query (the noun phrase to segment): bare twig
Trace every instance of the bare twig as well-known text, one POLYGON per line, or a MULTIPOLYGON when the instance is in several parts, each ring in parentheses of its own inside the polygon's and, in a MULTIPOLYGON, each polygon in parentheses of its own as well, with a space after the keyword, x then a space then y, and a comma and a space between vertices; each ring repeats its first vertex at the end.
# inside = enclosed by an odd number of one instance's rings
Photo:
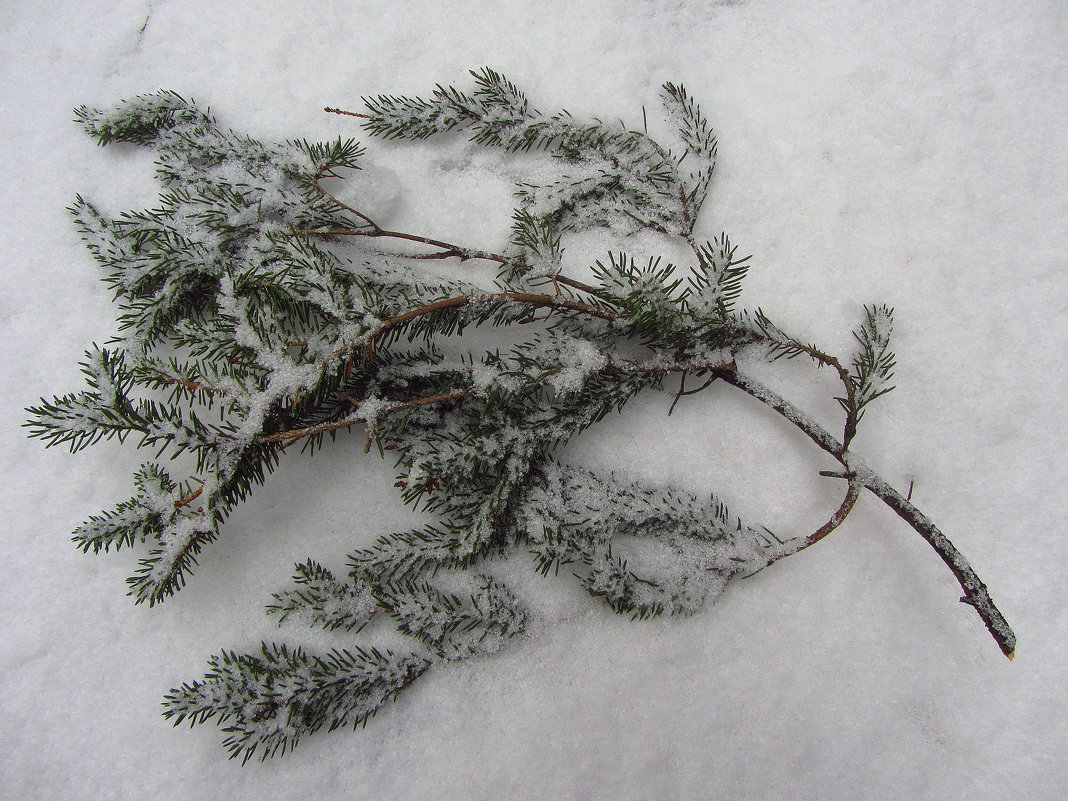
POLYGON ((180 499, 174 502, 174 507, 177 508, 188 505, 198 498, 203 493, 203 485, 192 492, 180 499))
POLYGON ((682 378, 680 382, 680 387, 668 411, 668 416, 670 416, 681 397, 700 393, 706 389, 717 380, 718 376, 716 372, 701 385, 695 389, 685 390, 685 379, 689 371, 688 367, 683 369, 682 378))
POLYGON ((331 113, 367 119, 371 119, 370 115, 348 111, 337 108, 329 107, 325 107, 324 111, 331 113))
POLYGON ((948 566, 965 593, 961 600, 974 608, 1005 655, 1011 659, 1015 656, 1016 637, 1008 623, 991 598, 985 585, 953 543, 920 511, 869 468, 865 466, 824 428, 795 406, 768 388, 734 370, 722 369, 720 377, 776 411, 806 435, 823 450, 837 459, 846 470, 842 473, 823 473, 845 479, 864 487, 878 497, 922 536, 948 566))
POLYGON ((685 386, 686 379, 688 372, 687 370, 683 370, 680 379, 680 386, 668 411, 668 416, 671 416, 680 398, 686 393, 685 386))
POLYGON ((431 404, 466 398, 476 396, 473 390, 440 394, 398 403, 380 410, 372 420, 362 416, 351 417, 341 420, 272 434, 261 437, 259 441, 264 443, 283 442, 287 446, 305 437, 351 427, 355 425, 373 422, 385 416, 431 404))
POLYGON ((565 310, 583 313, 606 320, 617 320, 619 316, 616 312, 570 298, 561 296, 515 292, 502 292, 459 296, 444 299, 412 309, 382 321, 356 340, 334 351, 323 361, 329 361, 355 352, 364 347, 372 349, 376 339, 388 332, 419 318, 449 309, 459 308, 477 303, 513 303, 529 305, 533 307, 565 310))
MULTIPOLYGON (((314 185, 322 196, 340 208, 358 217, 366 228, 296 229, 296 233, 308 236, 321 236, 387 238, 413 242, 438 248, 437 252, 422 254, 395 254, 405 258, 430 260, 456 258, 462 262, 469 260, 482 260, 494 262, 516 271, 524 271, 528 266, 521 261, 500 254, 467 247, 426 236, 385 229, 364 213, 343 202, 325 189, 319 182, 323 175, 316 175, 314 185)), ((594 296, 599 296, 599 290, 593 286, 557 273, 550 276, 551 282, 562 284, 594 296)))
POLYGON ((903 496, 869 469, 858 469, 858 476, 863 486, 878 497, 898 515, 917 531, 935 550, 949 568, 964 591, 960 601, 974 608, 1003 652, 1010 660, 1015 657, 1016 637, 1011 627, 991 598, 987 588, 968 562, 952 543, 935 525, 932 521, 903 496))

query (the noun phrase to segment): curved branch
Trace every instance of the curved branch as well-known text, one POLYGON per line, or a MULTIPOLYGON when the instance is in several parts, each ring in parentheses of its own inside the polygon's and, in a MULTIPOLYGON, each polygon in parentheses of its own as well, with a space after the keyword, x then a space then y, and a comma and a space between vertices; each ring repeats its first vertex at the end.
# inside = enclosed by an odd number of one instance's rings
POLYGON ((797 550, 802 550, 816 543, 828 535, 841 525, 852 510, 859 497, 860 491, 860 484, 854 480, 849 480, 847 492, 840 506, 826 523, 805 539, 803 545, 797 550))
POLYGON ((854 475, 845 476, 849 482, 846 494, 839 507, 828 520, 818 529, 806 538, 789 541, 769 556, 768 565, 804 550, 827 536, 842 524, 851 512, 859 497, 861 486, 854 475))
POLYGON ((821 364, 833 367, 837 372, 846 392, 845 404, 846 416, 842 444, 842 453, 846 450, 855 435, 859 418, 859 411, 856 399, 854 384, 848 372, 837 358, 811 347, 799 343, 800 348, 809 356, 821 364))
MULTIPOLYGON (((875 495, 918 532, 936 551, 951 571, 964 591, 960 601, 973 607, 979 615, 1004 654, 1010 659, 1015 658, 1016 636, 1007 621, 994 603, 985 585, 965 558, 947 537, 938 529, 934 523, 908 500, 868 468, 858 465, 850 465, 865 488, 875 495)), ((847 463, 853 463, 852 459, 847 457, 847 463)))
POLYGON ((719 377, 772 408, 810 438, 822 449, 836 458, 849 471, 845 477, 868 490, 878 497, 924 538, 939 555, 951 571, 965 593, 961 600, 974 608, 1005 655, 1011 659, 1015 656, 1016 638, 1014 632, 991 598, 985 585, 962 554, 928 517, 921 512, 908 500, 846 450, 844 446, 819 424, 791 403, 759 383, 735 370, 720 369, 719 377))

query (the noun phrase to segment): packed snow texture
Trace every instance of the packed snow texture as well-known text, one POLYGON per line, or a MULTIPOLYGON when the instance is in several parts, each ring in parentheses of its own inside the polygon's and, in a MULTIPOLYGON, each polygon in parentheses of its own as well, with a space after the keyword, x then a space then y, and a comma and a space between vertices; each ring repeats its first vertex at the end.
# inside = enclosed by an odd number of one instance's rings
MULTIPOLYGON (((1056 799, 1068 796, 1068 725, 1065 500, 1065 288, 1068 7, 1058 0, 735 1, 446 2, 125 0, 104 4, 43 0, 0 7, 2 195, 0 345, 5 372, 2 686, 0 797, 15 799, 213 798, 538 799, 1056 799), (615 615, 569 582, 541 579, 525 564, 498 568, 532 611, 528 634, 494 655, 436 667, 361 730, 315 735, 284 759, 244 766, 226 760, 214 727, 172 728, 158 716, 165 692, 204 673, 206 658, 223 647, 253 654, 266 639, 322 651, 347 645, 345 629, 314 635, 263 613, 298 563, 312 557, 340 573, 346 552, 425 521, 400 503, 390 464, 362 452, 359 433, 310 460, 294 455, 225 525, 186 589, 157 608, 123 597, 134 554, 82 555, 68 536, 92 514, 130 496, 130 476, 147 455, 109 443, 73 456, 24 439, 22 407, 81 387, 80 354, 114 334, 111 300, 65 209, 80 192, 109 214, 156 203, 150 153, 123 146, 98 150, 72 121, 72 111, 167 87, 211 107, 222 123, 263 140, 359 138, 369 145, 364 167, 338 195, 372 205, 388 225, 491 251, 505 246, 520 161, 454 139, 442 144, 367 142, 352 118, 323 113, 324 105, 359 110, 361 95, 420 94, 487 64, 522 86, 535 107, 640 124, 667 80, 684 84, 716 128, 720 152, 697 238, 725 232, 753 259, 741 305, 764 308, 786 331, 847 357, 866 302, 895 307, 896 391, 871 405, 853 449, 936 521, 986 581, 1021 640, 1015 663, 1003 659, 942 563, 910 528, 870 497, 825 542, 730 586, 718 603, 690 617, 637 622, 615 615)), ((570 445, 560 458, 594 469, 717 496, 742 518, 789 537, 814 531, 840 501, 841 485, 816 473, 831 466, 802 435, 731 387, 717 386, 668 410, 670 394, 644 396, 570 445)), ((828 425, 837 420, 830 379, 798 360, 773 364, 760 379, 828 425)), ((577 279, 619 242, 606 233, 564 238, 564 264, 577 279)), ((636 255, 682 259, 680 243, 646 235, 626 246, 636 255)))

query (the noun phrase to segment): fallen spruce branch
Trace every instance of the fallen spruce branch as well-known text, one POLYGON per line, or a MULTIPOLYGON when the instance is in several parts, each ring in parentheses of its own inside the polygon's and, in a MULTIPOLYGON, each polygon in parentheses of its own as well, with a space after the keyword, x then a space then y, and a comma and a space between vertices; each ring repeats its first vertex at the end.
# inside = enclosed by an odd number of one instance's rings
POLYGON ((886 503, 936 550, 1005 655, 1013 657, 1016 637, 970 565, 932 521, 860 461, 850 447, 869 405, 892 389, 891 308, 868 306, 848 363, 785 333, 764 312, 747 313, 736 306, 748 265, 725 235, 700 243, 693 229, 711 180, 718 145, 706 118, 681 86, 664 84, 661 100, 675 131, 670 149, 639 130, 537 111, 513 84, 489 69, 474 73, 474 91, 439 86, 428 98, 383 96, 365 99, 365 112, 349 112, 371 136, 416 140, 462 130, 478 145, 547 156, 553 178, 519 185, 510 243, 501 254, 385 227, 323 186, 358 168, 364 150, 353 141, 267 145, 223 129, 193 103, 169 91, 136 97, 110 110, 78 109, 78 120, 99 143, 126 142, 155 149, 163 191, 159 208, 106 217, 80 197, 71 210, 119 305, 119 335, 105 348, 90 348, 83 366, 89 387, 30 408, 30 435, 74 451, 111 437, 191 459, 192 472, 180 479, 152 460, 134 474, 135 495, 79 526, 73 538, 87 552, 138 546, 144 553, 128 587, 136 602, 160 603, 181 588, 229 513, 276 467, 284 450, 297 443, 311 453, 353 425, 366 427, 366 445, 395 457, 401 496, 436 520, 415 532, 383 533, 374 545, 354 552, 342 579, 311 560, 298 566, 293 586, 276 594, 268 612, 315 626, 354 631, 388 617, 413 642, 407 654, 360 646, 319 656, 267 643, 258 655, 220 652, 204 678, 171 691, 164 714, 176 722, 220 721, 231 757, 280 754, 317 729, 360 724, 433 664, 491 652, 525 629, 524 606, 502 581, 474 570, 504 552, 527 551, 543 574, 566 565, 584 587, 615 610, 638 618, 696 612, 736 576, 747 576, 820 541, 844 522, 864 489, 886 503), (720 501, 595 473, 554 458, 560 447, 646 389, 663 389, 667 378, 679 378, 672 405, 720 380, 774 410, 838 463, 846 497, 823 526, 810 534, 783 539, 732 517, 720 501), (800 356, 833 371, 842 387, 840 438, 753 377, 753 364, 800 356), (681 239, 692 251, 687 267, 612 252, 593 266, 594 284, 561 274, 564 237, 589 228, 607 228, 621 237, 649 230, 681 239), (497 286, 424 273, 419 264, 450 259, 496 263, 497 286), (510 349, 473 349, 462 334, 473 325, 507 332, 510 349), (385 241, 425 250, 404 255, 375 249, 385 241))

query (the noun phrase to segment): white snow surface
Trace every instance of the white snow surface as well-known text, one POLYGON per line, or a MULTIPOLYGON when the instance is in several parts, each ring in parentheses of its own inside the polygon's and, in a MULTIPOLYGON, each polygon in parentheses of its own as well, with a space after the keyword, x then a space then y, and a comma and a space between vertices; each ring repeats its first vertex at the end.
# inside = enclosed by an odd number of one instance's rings
MULTIPOLYGON (((838 799, 1058 799, 1068 797, 1068 650, 1065 371, 1068 6, 1061 0, 751 0, 442 1, 41 0, 0 5, 2 220, 0 224, 4 555, 0 586, 0 797, 7 799, 838 799), (585 596, 565 577, 540 579, 526 563, 502 568, 541 622, 494 656, 433 668, 360 731, 315 735, 284 759, 242 766, 226 759, 216 727, 173 728, 158 715, 165 691, 202 675, 208 655, 276 639, 325 651, 348 640, 273 623, 262 608, 307 556, 341 571, 345 553, 383 533, 424 523, 395 494, 391 464, 362 453, 361 431, 311 460, 295 455, 230 519, 184 591, 153 610, 123 596, 136 554, 81 555, 68 536, 88 516, 130 496, 130 474, 152 455, 105 443, 75 457, 24 438, 23 407, 82 387, 81 351, 115 333, 110 298, 64 209, 79 191, 107 213, 153 205, 157 189, 146 150, 96 147, 72 122, 71 109, 168 87, 211 107, 224 125, 263 139, 359 137, 368 147, 369 188, 342 197, 374 197, 386 224, 489 250, 506 244, 516 162, 458 141, 410 145, 367 141, 351 118, 323 113, 324 105, 358 109, 361 94, 422 94, 486 64, 526 89, 535 107, 642 124, 642 105, 656 134, 660 84, 684 82, 719 132, 719 161, 697 235, 725 232, 754 258, 742 304, 762 308, 787 331, 848 358, 864 302, 896 307, 897 390, 870 407, 854 450, 932 517, 973 563, 1020 638, 1015 662, 1004 659, 939 559, 909 527, 869 496, 839 531, 809 550, 730 586, 718 603, 691 618, 632 623, 585 596)), ((567 447, 567 461, 718 496, 747 521, 788 537, 814 530, 838 504, 841 485, 816 473, 833 466, 800 434, 730 386, 716 386, 667 412, 670 394, 645 397, 567 447)), ((837 429, 831 380, 800 360, 773 365, 762 380, 837 429)), ((575 274, 619 244, 586 235, 565 255, 575 274)))

